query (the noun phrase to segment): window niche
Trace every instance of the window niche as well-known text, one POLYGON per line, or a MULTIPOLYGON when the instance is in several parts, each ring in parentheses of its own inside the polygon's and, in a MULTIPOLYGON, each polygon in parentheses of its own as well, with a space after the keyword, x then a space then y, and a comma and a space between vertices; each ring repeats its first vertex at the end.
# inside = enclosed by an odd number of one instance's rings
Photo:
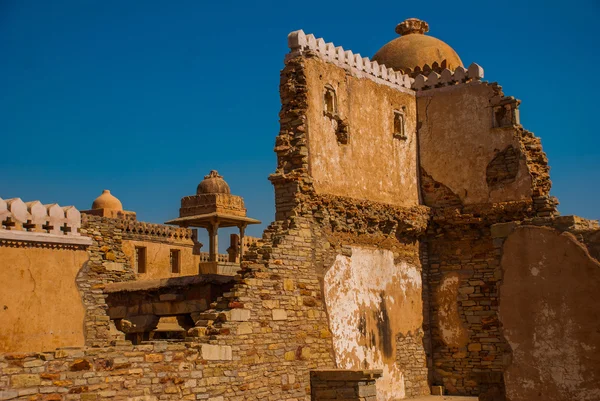
POLYGON ((337 143, 343 145, 349 144, 349 138, 350 140, 348 123, 339 116, 337 106, 337 98, 335 90, 331 85, 325 85, 323 99, 323 115, 330 118, 333 122, 337 143))
POLYGON ((402 111, 394 110, 393 129, 393 138, 401 140, 407 140, 406 129, 406 122, 405 107, 402 107, 402 111))
POLYGON ((324 89, 324 95, 323 99, 324 103, 324 115, 334 119, 337 114, 337 99, 335 90, 331 85, 326 85, 324 89))
POLYGON ((171 272, 174 273, 180 273, 181 264, 180 251, 181 250, 171 249, 170 252, 170 260, 171 272))
POLYGON ((146 273, 146 247, 135 247, 135 269, 138 274, 141 274, 146 273))

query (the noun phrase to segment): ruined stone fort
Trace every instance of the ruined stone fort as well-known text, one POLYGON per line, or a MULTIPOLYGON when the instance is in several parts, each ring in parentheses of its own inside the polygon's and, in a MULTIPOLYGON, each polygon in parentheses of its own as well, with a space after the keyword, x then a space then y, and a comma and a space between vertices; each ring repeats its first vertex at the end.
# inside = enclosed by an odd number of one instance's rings
POLYGON ((275 193, 275 218, 259 239, 244 235, 248 225, 259 223, 219 173, 212 170, 181 198, 181 208, 164 224, 142 222, 106 189, 86 211, 56 204, 51 200, 0 199, 0 400, 120 400, 297 401, 440 399, 450 395, 490 401, 557 400, 600 401, 600 229, 597 221, 557 214, 557 199, 550 195, 549 164, 539 138, 519 124, 519 100, 503 93, 501 85, 485 81, 482 66, 464 63, 450 46, 427 34, 428 23, 412 18, 397 25, 398 36, 369 59, 300 30, 290 33, 280 84, 280 131, 274 138, 277 161, 269 178, 275 193), (219 254, 219 228, 234 227, 238 233, 221 239, 228 252, 219 254), (199 229, 208 232, 209 245, 198 242, 199 229))

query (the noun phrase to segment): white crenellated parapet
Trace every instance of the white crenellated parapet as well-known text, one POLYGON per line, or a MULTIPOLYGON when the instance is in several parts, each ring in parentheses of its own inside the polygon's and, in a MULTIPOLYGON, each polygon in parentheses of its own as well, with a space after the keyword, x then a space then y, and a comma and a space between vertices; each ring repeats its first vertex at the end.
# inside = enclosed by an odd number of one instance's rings
POLYGON ((321 38, 315 38, 313 34, 306 35, 301 29, 290 33, 288 36, 288 46, 291 51, 288 57, 294 57, 310 51, 316 54, 325 61, 330 62, 353 73, 355 76, 368 78, 385 85, 404 90, 410 89, 413 82, 413 78, 401 72, 396 71, 360 55, 344 49, 331 43, 327 43, 321 38))
POLYGON ((484 76, 484 71, 482 67, 474 63, 473 63, 466 69, 459 66, 453 71, 446 69, 442 70, 439 74, 434 71, 429 72, 427 76, 420 74, 415 77, 412 85, 412 89, 419 91, 441 87, 450 86, 467 82, 480 81, 484 76))
POLYGON ((79 230, 81 226, 81 213, 73 206, 62 207, 57 204, 43 204, 38 201, 23 202, 20 198, 15 198, 4 200, 0 197, 0 231, 22 232, 26 232, 57 235, 60 236, 80 236, 79 230))

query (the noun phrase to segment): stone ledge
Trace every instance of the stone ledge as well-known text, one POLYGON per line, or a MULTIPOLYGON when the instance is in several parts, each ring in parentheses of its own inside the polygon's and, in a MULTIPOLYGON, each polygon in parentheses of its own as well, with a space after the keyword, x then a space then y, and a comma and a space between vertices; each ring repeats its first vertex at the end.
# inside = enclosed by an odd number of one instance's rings
POLYGON ((29 242, 44 243, 66 245, 73 245, 88 246, 92 245, 92 238, 76 235, 63 235, 44 233, 20 231, 6 230, 0 229, 0 240, 5 240, 23 242, 29 242))
POLYGON ((104 287, 104 293, 130 292, 160 290, 158 289, 165 288, 184 287, 192 285, 205 284, 223 284, 231 282, 234 278, 230 276, 214 275, 200 275, 196 276, 186 276, 161 279, 145 280, 122 282, 106 284, 104 287))
POLYGON ((359 370, 337 369, 330 369, 326 370, 310 370, 310 377, 325 381, 353 381, 374 380, 380 378, 384 372, 380 369, 366 370, 357 369, 359 370))

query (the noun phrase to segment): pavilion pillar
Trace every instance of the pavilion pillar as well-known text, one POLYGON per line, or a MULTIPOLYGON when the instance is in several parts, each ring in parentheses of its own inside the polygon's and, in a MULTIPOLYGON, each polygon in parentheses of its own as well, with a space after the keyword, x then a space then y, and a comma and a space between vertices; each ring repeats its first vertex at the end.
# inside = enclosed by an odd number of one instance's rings
POLYGON ((219 221, 212 221, 209 230, 208 228, 209 234, 209 258, 211 262, 218 262, 218 235, 219 221))
POLYGON ((239 226, 240 235, 239 240, 239 255, 240 263, 242 262, 243 258, 244 250, 245 232, 246 224, 243 224, 239 226))

